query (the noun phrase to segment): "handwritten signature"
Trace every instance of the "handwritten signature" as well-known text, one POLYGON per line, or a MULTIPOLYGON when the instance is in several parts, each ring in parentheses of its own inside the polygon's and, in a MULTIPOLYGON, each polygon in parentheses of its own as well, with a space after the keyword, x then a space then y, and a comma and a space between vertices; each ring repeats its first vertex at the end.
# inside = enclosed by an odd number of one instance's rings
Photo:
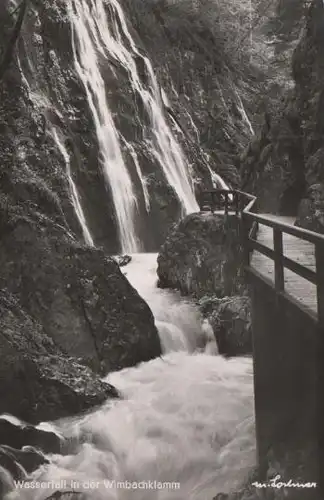
POLYGON ((260 482, 256 481, 252 483, 252 486, 254 486, 257 488, 274 488, 278 489, 285 488, 316 488, 318 483, 314 482, 309 482, 301 483, 303 482, 294 481, 290 478, 287 482, 281 481, 280 482, 281 477, 282 476, 278 475, 271 479, 267 482, 260 482))

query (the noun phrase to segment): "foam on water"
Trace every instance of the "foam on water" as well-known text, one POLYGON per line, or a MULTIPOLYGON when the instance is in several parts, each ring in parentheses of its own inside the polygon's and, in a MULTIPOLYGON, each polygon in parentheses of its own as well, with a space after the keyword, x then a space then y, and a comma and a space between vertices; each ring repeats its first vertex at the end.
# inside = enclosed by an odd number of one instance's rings
MULTIPOLYGON (((230 360, 195 349, 194 332, 198 338, 205 338, 205 345, 209 346, 208 339, 201 326, 200 317, 194 305, 170 291, 155 288, 156 255, 134 255, 131 263, 123 269, 132 284, 137 286, 140 294, 146 297, 151 308, 159 318, 158 323, 168 322, 176 340, 173 346, 167 331, 160 327, 159 331, 166 354, 162 357, 109 375, 106 379, 122 392, 124 399, 108 403, 89 414, 52 423, 55 430, 76 444, 68 456, 58 455, 50 456, 51 463, 34 472, 31 479, 42 481, 66 481, 67 489, 71 489, 71 480, 78 482, 78 490, 84 493, 74 498, 98 500, 210 500, 219 492, 233 490, 241 484, 255 463, 255 451, 252 364, 250 358, 235 358, 230 360), (127 489, 126 484, 156 481, 169 484, 168 488, 127 489), (124 482, 124 487, 117 488, 108 480, 124 482), (180 489, 170 487, 170 483, 180 483, 180 489), (188 323, 192 328, 187 336, 188 323), (93 488, 89 488, 89 481, 93 481, 93 488)), ((44 488, 32 489, 16 489, 5 499, 44 500, 54 492, 44 488)))

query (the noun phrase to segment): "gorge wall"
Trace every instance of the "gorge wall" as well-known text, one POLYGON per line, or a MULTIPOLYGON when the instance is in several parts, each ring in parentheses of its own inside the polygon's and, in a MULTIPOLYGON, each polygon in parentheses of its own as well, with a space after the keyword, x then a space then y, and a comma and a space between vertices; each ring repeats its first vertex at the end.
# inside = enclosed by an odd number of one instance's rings
POLYGON ((255 141, 253 141, 241 158, 241 168, 244 188, 258 195, 261 210, 288 215, 297 215, 297 224, 323 233, 324 221, 323 168, 322 164, 323 144, 323 56, 324 45, 323 40, 324 13, 322 0, 315 0, 309 4, 305 16, 305 24, 300 33, 300 38, 292 58, 291 71, 295 84, 283 96, 280 106, 270 111, 255 141))
MULTIPOLYGON (((123 245, 123 250, 157 250, 164 240, 169 226, 183 215, 198 210, 193 191, 196 184, 211 187, 219 182, 218 174, 233 187, 240 185, 238 156, 248 144, 261 119, 260 94, 267 85, 267 76, 256 56, 253 63, 245 53, 248 45, 243 31, 240 50, 226 40, 229 32, 235 35, 237 16, 244 20, 248 7, 233 3, 233 13, 229 15, 225 3, 195 8, 195 2, 152 2, 139 0, 132 2, 74 1, 68 4, 65 0, 44 1, 30 0, 28 6, 15 57, 2 83, 2 115, 3 165, 9 160, 12 168, 2 168, 2 186, 14 184, 17 203, 28 204, 30 212, 37 209, 79 237, 103 247, 110 253, 116 253, 123 245), (79 210, 73 209, 72 197, 79 210)), ((1 22, 6 28, 2 33, 1 46, 6 47, 16 14, 10 15, 17 3, 8 0, 2 5, 1 22)))
MULTIPOLYGON (((289 75, 284 57, 277 77, 268 69, 282 47, 284 54, 291 53, 291 36, 296 43, 301 23, 299 17, 286 39, 278 45, 270 38, 276 35, 276 23, 254 30, 253 39, 249 36, 254 20, 249 18, 250 2, 223 1, 75 0, 29 0, 16 50, 0 83, 0 413, 7 412, 34 423, 78 413, 119 395, 114 387, 101 381, 102 374, 160 356, 161 348, 151 310, 122 274, 112 255, 122 251, 155 251, 162 245, 165 259, 164 286, 174 286, 194 295, 212 324, 222 355, 245 354, 251 352, 251 327, 249 300, 236 269, 231 268, 239 253, 234 251, 226 271, 226 254, 214 251, 229 227, 217 227, 217 219, 207 222, 194 212, 198 209, 195 196, 200 189, 225 184, 258 194, 261 210, 298 214, 298 223, 323 232, 324 202, 322 161, 323 2, 315 0, 311 3, 305 28, 293 56, 293 73, 289 75), (171 270, 179 271, 175 285, 170 278, 171 270), (175 261, 167 261, 175 249, 175 261)), ((6 0, 0 4, 0 42, 2 59, 19 13, 19 2, 6 0)), ((258 1, 256 20, 271 17, 258 1)))
MULTIPOLYGON (((160 347, 152 315, 145 304, 121 274, 116 263, 105 255, 124 250, 156 250, 165 239, 168 229, 184 215, 196 211, 195 184, 209 188, 225 181, 234 186, 240 185, 235 159, 248 143, 261 114, 257 112, 250 118, 255 107, 252 96, 256 88, 262 84, 262 71, 244 55, 244 44, 235 62, 236 47, 230 48, 224 34, 238 13, 243 21, 247 6, 237 4, 225 28, 223 24, 227 11, 224 2, 215 10, 197 11, 195 2, 188 2, 183 11, 171 2, 141 2, 89 0, 29 0, 19 37, 10 62, 0 81, 0 258, 2 271, 0 281, 3 296, 14 300, 15 307, 2 317, 2 343, 7 345, 8 331, 18 332, 22 321, 32 321, 55 345, 53 355, 75 356, 93 370, 101 372, 118 369, 158 355, 160 347), (251 69, 245 76, 244 67, 251 69)), ((1 3, 0 22, 3 27, 0 34, 1 57, 5 56, 22 4, 12 0, 1 3)))

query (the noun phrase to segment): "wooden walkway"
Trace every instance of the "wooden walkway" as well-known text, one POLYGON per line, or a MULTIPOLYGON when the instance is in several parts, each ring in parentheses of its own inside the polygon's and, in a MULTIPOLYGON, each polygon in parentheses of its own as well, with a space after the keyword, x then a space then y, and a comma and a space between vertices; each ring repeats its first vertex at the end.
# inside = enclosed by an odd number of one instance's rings
MULTIPOLYGON (((285 268, 284 273, 285 291, 302 305, 308 309, 313 313, 317 314, 317 297, 316 286, 311 283, 302 277, 285 268)), ((302 265, 314 271, 316 270, 314 244, 300 239, 289 234, 283 234, 283 251, 285 256, 302 265)), ((253 251, 250 266, 254 269, 261 275, 274 283, 275 276, 274 271, 274 261, 257 251, 253 251)), ((260 224, 256 240, 269 248, 273 249, 273 228, 260 224)), ((293 224, 295 219, 292 217, 269 215, 270 214, 260 214, 279 222, 293 224)))

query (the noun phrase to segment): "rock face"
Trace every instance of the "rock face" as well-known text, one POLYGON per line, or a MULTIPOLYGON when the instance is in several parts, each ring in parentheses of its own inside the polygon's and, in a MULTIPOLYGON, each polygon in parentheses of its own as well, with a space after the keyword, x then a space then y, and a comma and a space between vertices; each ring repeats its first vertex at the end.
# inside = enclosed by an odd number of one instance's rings
MULTIPOLYGON (((56 434, 35 428, 32 424, 37 424, 41 421, 52 420, 77 414, 102 404, 109 399, 120 397, 118 391, 111 385, 103 382, 98 375, 75 358, 66 354, 51 337, 46 334, 44 326, 24 310, 16 297, 3 288, 0 292, 0 498, 4 496, 7 486, 11 481, 6 471, 9 471, 14 479, 24 479, 23 467, 28 473, 47 461, 43 453, 60 453, 61 442, 56 434), (4 416, 4 414, 14 415, 16 418, 4 416)), ((70 332, 66 330, 67 337, 70 332)))
MULTIPOLYGON (((106 186, 94 121, 83 86, 74 65, 71 27, 66 2, 59 0, 44 1, 30 0, 17 46, 9 66, 0 80, 0 393, 0 412, 7 412, 30 422, 61 417, 87 409, 117 395, 116 390, 101 381, 98 375, 132 365, 159 355, 161 351, 152 313, 121 272, 117 263, 106 255, 118 250, 115 212, 111 192, 106 186), (100 250, 91 246, 91 236, 86 238, 85 229, 86 224, 100 250)), ((0 10, 0 43, 2 55, 10 40, 17 13, 10 15, 12 2, 3 1, 0 10)), ((117 99, 118 89, 125 90, 128 77, 120 67, 117 76, 107 63, 105 78, 111 90, 115 81, 117 112, 127 101, 127 91, 117 99)), ((130 125, 121 112, 117 121, 123 132, 130 125)), ((128 152, 124 161, 129 162, 134 157, 128 152)))
MULTIPOLYGON (((51 420, 77 413, 103 403, 106 399, 118 397, 116 389, 105 383, 90 369, 77 362, 76 358, 70 357, 63 353, 51 338, 47 336, 42 326, 24 312, 19 304, 8 292, 2 291, 0 297, 0 351, 1 355, 0 372, 0 413, 10 413, 21 419, 31 423, 47 420, 51 420)), ((2 436, 0 432, 0 443, 16 446, 14 442, 1 440, 2 436)), ((24 444, 36 444, 28 441, 24 444)))
POLYGON ((297 216, 297 225, 323 233, 324 229, 323 159, 324 147, 323 137, 324 89, 323 85, 324 67, 324 42, 323 38, 324 16, 324 8, 322 0, 312 0, 306 18, 306 25, 293 56, 292 73, 294 80, 294 87, 289 90, 279 108, 269 115, 259 136, 250 146, 241 160, 245 189, 258 195, 260 210, 297 216))
POLYGON ((242 255, 240 246, 239 221, 235 216, 226 216, 218 214, 202 213, 188 216, 172 229, 158 255, 158 266, 159 286, 172 288, 180 290, 182 294, 194 296, 198 301, 202 312, 212 326, 220 354, 231 356, 251 353, 251 330, 250 301, 248 297, 234 295, 240 293, 245 294, 242 277, 242 255))
POLYGON ((203 298, 200 302, 200 307, 203 313, 207 318, 213 329, 215 337, 217 342, 219 354, 230 356, 251 354, 252 350, 252 331, 251 308, 251 302, 249 296, 234 296, 221 299, 213 298, 203 298))
POLYGON ((79 357, 94 369, 108 372, 149 359, 160 354, 160 344, 151 311, 122 274, 116 262, 106 257, 103 251, 83 246, 72 240, 59 228, 50 230, 40 222, 37 224, 22 218, 15 220, 8 218, 0 244, 0 263, 2 270, 0 281, 1 288, 5 288, 18 299, 24 310, 44 327, 44 331, 67 355, 79 357))
POLYGON ((19 449, 25 446, 29 446, 42 449, 45 453, 59 453, 61 448, 61 444, 59 436, 52 432, 39 429, 31 425, 27 425, 21 422, 16 418, 14 423, 11 418, 7 419, 6 417, 0 417, 0 440, 3 446, 19 449))
POLYGON ((240 231, 238 219, 234 216, 225 216, 207 212, 189 215, 185 218, 171 230, 165 242, 162 246, 158 258, 158 268, 159 286, 178 289, 184 294, 191 294, 199 298, 206 295, 213 294, 219 297, 235 293, 240 287, 241 283, 240 275, 241 271, 240 267, 242 260, 239 232, 240 231))
MULTIPOLYGON (((8 196, 15 190, 16 200, 48 216, 81 238, 82 229, 71 202, 71 188, 67 173, 67 162, 79 196, 84 215, 95 243, 113 253, 120 251, 114 203, 101 160, 100 147, 95 121, 83 83, 77 73, 72 43, 72 31, 68 8, 73 3, 60 0, 30 0, 14 59, 1 82, 0 95, 1 109, 0 126, 1 192, 8 196)), ((234 187, 240 184, 237 155, 244 150, 260 120, 259 99, 254 98, 260 86, 265 94, 265 73, 255 62, 252 66, 247 56, 237 58, 237 47, 223 45, 230 37, 227 28, 236 29, 233 21, 246 19, 244 9, 238 18, 227 9, 225 0, 221 2, 219 16, 215 8, 211 19, 207 12, 191 12, 199 8, 197 2, 180 2, 179 7, 170 1, 119 0, 120 7, 124 10, 127 26, 137 48, 131 55, 142 86, 148 90, 149 73, 144 57, 148 54, 159 81, 163 116, 175 139, 187 155, 185 162, 194 181, 200 180, 205 187, 212 187, 211 170, 217 172, 234 187)), ((130 82, 130 74, 112 51, 105 59, 103 49, 98 58, 98 69, 105 85, 105 96, 115 124, 123 159, 133 182, 139 216, 135 215, 138 231, 146 250, 153 251, 160 246, 168 229, 182 215, 179 200, 162 170, 156 145, 155 124, 150 125, 149 114, 137 89, 130 82), (146 206, 144 191, 137 172, 139 166, 142 172, 144 184, 150 194, 150 211, 146 206)), ((11 7, 9 0, 3 0, 0 12, 0 45, 5 48, 12 31, 15 15, 10 15, 11 7)), ((107 14, 106 32, 120 30, 116 9, 101 1, 101 19, 107 14)), ((83 4, 85 18, 89 17, 92 8, 86 0, 83 4)), ((242 52, 249 47, 248 37, 243 37, 242 52)), ((128 49, 130 44, 123 33, 120 37, 128 49)), ((164 136, 166 150, 171 145, 164 136)), ((182 155, 180 148, 174 155, 178 158, 182 155)))

